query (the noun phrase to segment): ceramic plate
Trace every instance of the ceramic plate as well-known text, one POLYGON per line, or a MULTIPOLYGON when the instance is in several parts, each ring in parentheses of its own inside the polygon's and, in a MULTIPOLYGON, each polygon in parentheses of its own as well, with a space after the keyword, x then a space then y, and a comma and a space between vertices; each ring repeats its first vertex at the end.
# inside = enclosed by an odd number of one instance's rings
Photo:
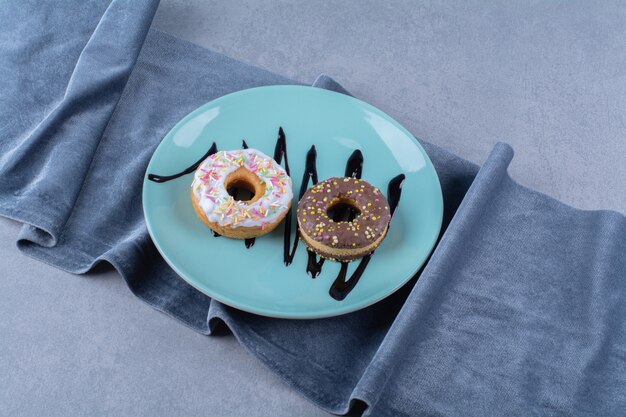
MULTIPOLYGON (((334 316, 358 310, 387 297, 408 281, 422 266, 434 246, 441 227, 443 208, 441 189, 435 170, 425 151, 413 136, 397 122, 377 108, 351 97, 321 89, 299 86, 271 86, 245 90, 222 97, 200 107, 181 120, 165 137, 156 150, 148 166, 143 189, 143 206, 149 232, 157 248, 171 267, 187 282, 209 296, 235 308, 266 316, 306 319, 334 316), (294 197, 299 195, 307 151, 315 144, 317 152, 317 169, 320 181, 333 176, 343 176, 347 160, 356 149, 361 150, 364 159, 362 177, 385 193, 390 180, 401 173, 405 175, 400 202, 394 214, 388 235, 373 255, 355 288, 341 302, 331 297, 328 292, 340 271, 341 263, 326 261, 320 274, 313 280, 306 272, 308 258, 306 248, 301 241, 292 263, 287 267, 283 261, 283 223, 270 233, 257 239, 252 247, 246 248, 243 241, 215 236, 195 215, 189 196, 192 173, 162 184, 147 180, 147 173, 166 175, 180 172, 203 156, 215 141, 219 150, 240 149, 243 138, 251 147, 273 156, 280 125, 285 130, 294 197)), ((347 277, 357 268, 359 260, 348 265, 347 277)), ((294 225, 296 200, 292 208, 294 225)), ((292 241, 296 230, 292 227, 292 241)))

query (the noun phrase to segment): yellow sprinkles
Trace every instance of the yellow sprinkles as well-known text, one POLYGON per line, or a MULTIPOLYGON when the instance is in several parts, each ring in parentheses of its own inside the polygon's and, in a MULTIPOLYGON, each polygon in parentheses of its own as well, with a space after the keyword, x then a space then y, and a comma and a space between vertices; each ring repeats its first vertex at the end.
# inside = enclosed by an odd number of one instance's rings
POLYGON ((321 182, 313 186, 305 193, 298 206, 297 214, 301 229, 312 239, 330 247, 345 248, 356 248, 369 245, 385 233, 391 217, 387 203, 380 191, 365 181, 347 177, 338 178, 334 177, 321 182), (360 211, 353 218, 335 222, 327 214, 328 209, 338 203, 351 205, 360 211))

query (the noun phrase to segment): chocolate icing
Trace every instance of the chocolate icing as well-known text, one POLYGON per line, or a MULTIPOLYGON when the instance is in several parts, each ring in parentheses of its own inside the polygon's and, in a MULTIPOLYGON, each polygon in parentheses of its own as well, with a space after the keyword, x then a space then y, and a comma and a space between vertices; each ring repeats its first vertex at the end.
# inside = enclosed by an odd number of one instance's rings
POLYGON ((380 191, 366 181, 355 178, 341 177, 332 177, 314 186, 308 190, 298 204, 297 213, 298 222, 302 232, 306 234, 309 238, 331 248, 327 251, 315 250, 324 257, 335 258, 332 248, 345 249, 357 249, 366 247, 373 243, 385 234, 391 217, 390 210, 387 201, 380 191), (336 222, 329 218, 327 212, 329 208, 339 203, 347 204, 361 211, 359 215, 351 221, 344 221, 336 222))

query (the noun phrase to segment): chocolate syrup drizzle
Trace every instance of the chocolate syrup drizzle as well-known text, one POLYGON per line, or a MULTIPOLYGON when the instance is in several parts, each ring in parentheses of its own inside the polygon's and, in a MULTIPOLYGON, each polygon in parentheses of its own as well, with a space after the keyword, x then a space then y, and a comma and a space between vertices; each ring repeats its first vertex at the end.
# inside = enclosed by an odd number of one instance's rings
MULTIPOLYGON (((350 277, 346 280, 349 262, 341 262, 341 269, 329 290, 329 295, 336 300, 341 301, 354 289, 366 268, 374 252, 361 258, 357 267, 350 277)), ((298 246, 299 226, 297 221, 293 246, 291 246, 292 208, 287 212, 284 221, 283 252, 283 258, 285 266, 289 266, 293 260, 298 246)), ((318 175, 316 165, 317 154, 315 145, 312 145, 306 156, 305 168, 302 179, 298 201, 300 200, 308 188, 310 181, 314 186, 318 181, 318 175)), ((400 201, 402 186, 405 178, 405 174, 399 174, 388 182, 387 198, 392 217, 400 201)), ((148 179, 158 183, 163 183, 194 172, 207 157, 217 152, 217 147, 215 141, 206 154, 197 162, 179 173, 167 176, 148 174, 148 179)), ((364 159, 361 150, 355 150, 348 159, 346 163, 345 176, 360 179, 362 175, 364 159)), ((287 174, 290 175, 285 134, 280 126, 273 158, 280 165, 284 158, 284 168, 287 174)), ((316 278, 321 272, 325 259, 319 258, 314 252, 307 248, 308 259, 307 266, 307 274, 312 278, 316 278)), ((334 212, 333 221, 351 221, 357 216, 357 212, 347 207, 341 207, 334 212)), ((252 247, 255 242, 255 238, 245 239, 246 248, 252 247)), ((241 141, 243 149, 249 149, 245 139, 241 141)), ((232 197, 237 198, 237 189, 232 197)), ((215 237, 221 236, 214 232, 215 237)))
MULTIPOLYGON (((348 280, 345 279, 347 272, 348 262, 342 262, 341 268, 339 274, 333 283, 329 291, 331 297, 339 301, 343 300, 354 288, 360 279, 368 264, 374 252, 373 252, 361 259, 359 264, 348 280)), ((390 210, 392 217, 400 199, 402 186, 405 178, 405 174, 399 174, 389 182, 387 194, 390 210)), ((387 226, 390 227, 391 223, 387 226)))
MULTIPOLYGON (((347 161, 345 171, 345 176, 360 179, 362 174, 363 160, 363 156, 360 150, 355 150, 351 155, 347 161)), ((325 259, 320 257, 318 260, 317 254, 311 250, 307 248, 308 255, 307 270, 307 274, 313 279, 317 277, 321 272, 325 259)), ((313 180, 313 185, 317 184, 317 173, 315 163, 315 158, 310 161, 307 157, 306 169, 310 171, 308 177, 305 173, 299 199, 301 199, 308 186, 308 179, 310 176, 313 180)), ((353 221, 357 213, 349 208, 344 206, 336 210, 333 215, 333 222, 348 221, 353 221)), ((314 147, 311 148, 314 152, 314 147)))
MULTIPOLYGON (((286 215, 284 220, 283 253, 284 265, 288 266, 292 263, 298 243, 298 226, 296 222, 296 232, 293 247, 290 251, 291 244, 290 243, 292 216, 292 208, 290 208, 286 215)), ((279 130, 273 158, 280 165, 284 156, 284 168, 288 176, 290 176, 290 171, 288 161, 285 135, 281 126, 279 130)), ((315 146, 313 145, 307 154, 305 173, 303 177, 303 183, 304 187, 301 187, 298 201, 301 199, 308 183, 310 169, 309 168, 311 157, 312 159, 314 168, 316 155, 315 146)), ((313 167, 315 174, 315 182, 317 182, 317 173, 313 167)))
POLYGON ((188 174, 194 172, 205 159, 209 156, 217 152, 217 146, 214 141, 211 146, 205 155, 203 155, 201 159, 187 168, 180 172, 172 175, 167 176, 163 176, 154 174, 148 174, 148 180, 159 183, 164 183, 188 174))
MULTIPOLYGON (((342 262, 340 272, 329 290, 330 296, 339 301, 344 300, 357 284, 366 268, 374 252, 361 259, 357 267, 350 277, 346 280, 349 262, 342 262)), ((314 144, 307 153, 305 166, 298 201, 300 200, 309 186, 310 181, 314 186, 318 181, 318 175, 316 167, 316 150, 314 144)), ((284 233, 284 263, 288 266, 293 260, 298 244, 299 226, 296 221, 295 239, 291 250, 290 245, 292 210, 290 209, 285 218, 284 233)), ((389 181, 387 194, 392 216, 400 200, 402 184, 405 178, 405 174, 400 174, 389 181)), ((361 179, 364 159, 361 150, 355 150, 347 160, 344 176, 361 179)), ((325 259, 317 256, 314 252, 307 248, 308 261, 307 266, 307 274, 312 278, 316 278, 321 272, 325 259)), ((282 156, 285 156, 285 169, 289 175, 285 135, 280 127, 274 158, 280 164, 282 156)), ((352 221, 358 214, 353 210, 345 207, 335 211, 332 221, 352 221)))

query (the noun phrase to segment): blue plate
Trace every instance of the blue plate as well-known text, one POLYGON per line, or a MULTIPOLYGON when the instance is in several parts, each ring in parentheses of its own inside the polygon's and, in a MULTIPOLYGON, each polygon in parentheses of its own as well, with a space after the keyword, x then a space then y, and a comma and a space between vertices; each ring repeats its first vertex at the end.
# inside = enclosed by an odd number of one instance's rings
MULTIPOLYGON (((305 246, 300 241, 293 263, 287 267, 283 262, 283 223, 270 233, 257 239, 255 245, 247 250, 243 241, 213 236, 210 230, 195 215, 189 195, 192 173, 162 184, 144 179, 143 196, 144 212, 149 232, 157 248, 171 267, 191 285, 211 297, 235 308, 262 315, 284 318, 312 319, 345 314, 368 306, 390 295, 408 281, 425 262, 435 243, 441 228, 443 205, 440 185, 434 168, 425 151, 413 136, 397 122, 377 108, 351 97, 321 89, 299 86, 272 86, 245 90, 225 96, 203 105, 180 121, 165 137, 156 150, 146 172, 164 175, 176 173, 191 165, 207 152, 214 140, 220 150, 239 149, 244 138, 250 147, 272 156, 279 126, 285 130, 294 195, 298 196, 307 152, 314 143, 317 150, 317 167, 320 181, 329 177, 344 175, 346 161, 355 149, 360 149, 364 157, 362 178, 386 192, 389 180, 401 173, 406 175, 400 202, 394 215, 388 235, 373 255, 359 282, 343 301, 338 301, 329 296, 329 290, 340 270, 341 264, 327 260, 320 275, 313 280, 306 272, 307 255, 305 246)), ((353 261, 348 269, 348 277, 359 263, 353 261)))

